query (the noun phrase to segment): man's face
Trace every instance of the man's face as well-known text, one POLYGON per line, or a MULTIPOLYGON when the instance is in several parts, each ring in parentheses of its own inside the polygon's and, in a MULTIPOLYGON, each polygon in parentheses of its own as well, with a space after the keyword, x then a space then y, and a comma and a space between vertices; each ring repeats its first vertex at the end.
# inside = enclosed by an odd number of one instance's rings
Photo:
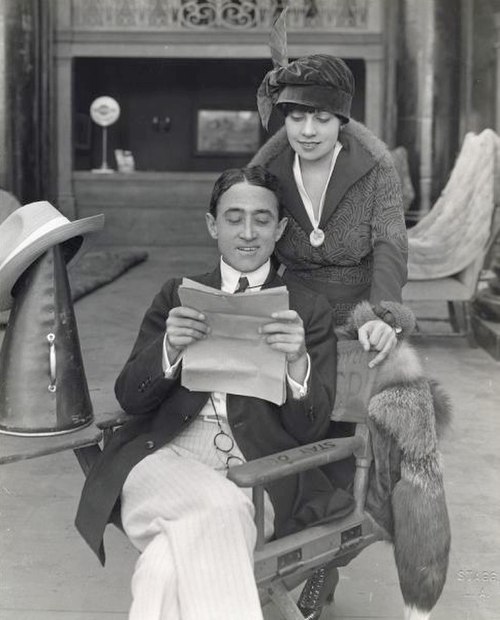
POLYGON ((218 248, 225 262, 238 271, 245 273, 251 272, 263 265, 272 254, 277 240, 281 237, 287 222, 286 218, 278 220, 278 201, 273 192, 263 187, 251 185, 246 182, 241 182, 232 186, 220 197, 217 207, 217 213, 215 218, 208 212, 206 216, 207 226, 210 234, 218 243, 218 248))
POLYGON ((321 110, 313 112, 308 112, 293 108, 287 115, 285 121, 286 132, 291 146, 302 160, 318 162, 327 159, 331 160, 332 154, 339 135, 340 123, 339 118, 327 111, 321 110))

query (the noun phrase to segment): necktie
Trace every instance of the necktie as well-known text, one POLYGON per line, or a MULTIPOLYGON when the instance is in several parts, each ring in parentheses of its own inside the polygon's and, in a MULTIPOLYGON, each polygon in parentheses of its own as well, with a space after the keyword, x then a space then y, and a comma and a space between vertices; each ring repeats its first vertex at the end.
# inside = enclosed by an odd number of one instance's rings
POLYGON ((249 282, 247 277, 241 276, 243 277, 240 277, 238 282, 238 286, 234 292, 235 294, 238 293, 244 293, 248 287, 249 286, 249 282))

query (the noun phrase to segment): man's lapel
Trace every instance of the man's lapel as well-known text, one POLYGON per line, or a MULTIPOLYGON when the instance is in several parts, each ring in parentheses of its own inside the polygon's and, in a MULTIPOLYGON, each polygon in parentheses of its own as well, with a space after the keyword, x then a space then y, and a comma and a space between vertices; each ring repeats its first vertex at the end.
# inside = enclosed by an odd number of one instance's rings
POLYGON ((270 288, 277 287, 285 285, 284 284, 283 280, 279 277, 271 262, 270 272, 261 288, 270 288))
POLYGON ((198 282, 207 286, 221 290, 221 278, 220 265, 218 264, 216 268, 211 272, 197 276, 193 279, 198 282))

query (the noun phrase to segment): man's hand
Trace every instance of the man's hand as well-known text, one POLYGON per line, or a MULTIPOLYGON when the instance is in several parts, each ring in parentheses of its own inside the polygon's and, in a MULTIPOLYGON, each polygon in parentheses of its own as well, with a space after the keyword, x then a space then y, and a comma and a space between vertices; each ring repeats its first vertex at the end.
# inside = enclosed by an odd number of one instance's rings
POLYGON ((278 351, 285 353, 288 366, 288 373, 292 379, 301 384, 304 382, 307 372, 308 365, 307 358, 307 353, 305 343, 305 332, 302 320, 296 311, 292 310, 284 310, 286 311, 276 312, 271 315, 272 321, 260 327, 259 332, 264 335, 266 341, 270 347, 278 351))
POLYGON ((210 328, 203 313, 191 308, 182 306, 178 306, 170 310, 166 323, 166 345, 168 357, 171 364, 173 364, 184 349, 191 344, 196 341, 206 338, 210 332, 210 328))
POLYGON ((389 325, 380 319, 376 319, 367 322, 358 329, 358 338, 365 351, 372 349, 380 352, 369 364, 371 368, 383 361, 394 348, 397 343, 397 338, 395 330, 389 325))

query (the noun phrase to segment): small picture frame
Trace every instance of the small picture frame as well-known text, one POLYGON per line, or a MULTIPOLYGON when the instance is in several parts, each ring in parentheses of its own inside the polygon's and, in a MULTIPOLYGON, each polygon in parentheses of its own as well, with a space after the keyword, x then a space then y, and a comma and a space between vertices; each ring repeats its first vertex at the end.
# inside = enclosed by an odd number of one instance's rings
POLYGON ((255 153, 259 149, 261 138, 260 122, 257 110, 240 110, 208 109, 204 108, 196 111, 195 155, 223 156, 246 155, 255 153))

